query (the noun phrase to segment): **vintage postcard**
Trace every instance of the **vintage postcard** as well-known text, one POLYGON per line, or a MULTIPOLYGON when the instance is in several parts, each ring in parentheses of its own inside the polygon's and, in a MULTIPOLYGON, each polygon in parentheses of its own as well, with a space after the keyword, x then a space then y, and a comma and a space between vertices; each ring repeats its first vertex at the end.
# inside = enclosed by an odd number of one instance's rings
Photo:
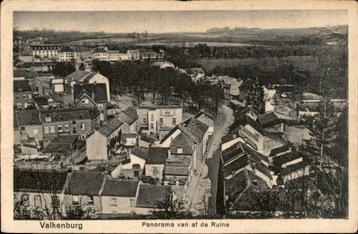
POLYGON ((136 1, 94 0, 90 1, 8 0, 1 3, 1 231, 23 233, 234 233, 271 232, 356 232, 358 223, 357 196, 357 118, 357 21, 358 4, 354 1, 178 1, 136 1))

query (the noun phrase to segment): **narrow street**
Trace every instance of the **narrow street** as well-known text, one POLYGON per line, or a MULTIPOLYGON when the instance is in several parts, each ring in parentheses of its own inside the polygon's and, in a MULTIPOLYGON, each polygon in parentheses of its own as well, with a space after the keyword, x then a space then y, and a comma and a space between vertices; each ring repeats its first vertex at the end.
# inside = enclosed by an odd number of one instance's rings
POLYGON ((210 168, 216 171, 210 172, 217 176, 212 182, 209 178, 209 168, 205 161, 212 159, 215 151, 219 148, 221 143, 221 139, 227 132, 229 126, 233 123, 234 119, 233 113, 232 109, 224 104, 219 109, 217 117, 215 122, 213 135, 210 140, 208 150, 203 163, 196 176, 193 176, 192 180, 188 187, 187 194, 187 210, 191 211, 196 215, 203 214, 207 213, 208 209, 208 201, 210 196, 216 195, 216 193, 212 195, 211 188, 212 186, 217 187, 217 179, 218 175, 219 163, 214 167, 210 168))

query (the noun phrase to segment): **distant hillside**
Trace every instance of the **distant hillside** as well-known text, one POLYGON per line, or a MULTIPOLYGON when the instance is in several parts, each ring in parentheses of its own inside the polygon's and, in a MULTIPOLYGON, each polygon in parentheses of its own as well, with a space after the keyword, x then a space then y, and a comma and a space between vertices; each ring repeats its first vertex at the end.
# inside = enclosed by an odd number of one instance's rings
POLYGON ((274 34, 278 36, 281 35, 301 35, 324 34, 333 34, 331 33, 340 34, 348 34, 348 25, 339 25, 337 26, 318 27, 306 28, 293 28, 285 29, 287 28, 269 29, 251 28, 241 27, 231 28, 227 27, 221 28, 214 28, 207 30, 207 34, 213 34, 225 36, 239 36, 245 34, 274 34))

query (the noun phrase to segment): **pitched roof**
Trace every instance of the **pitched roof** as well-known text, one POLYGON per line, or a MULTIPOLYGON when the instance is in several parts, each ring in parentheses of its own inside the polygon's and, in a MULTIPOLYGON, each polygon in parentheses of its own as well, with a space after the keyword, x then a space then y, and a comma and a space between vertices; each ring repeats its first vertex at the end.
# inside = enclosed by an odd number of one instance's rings
POLYGON ((189 174, 189 170, 187 166, 173 166, 165 165, 164 170, 164 175, 179 176, 188 176, 189 174))
POLYGON ((180 148, 182 149, 182 153, 179 154, 190 155, 193 153, 193 149, 192 147, 194 144, 193 140, 188 136, 182 133, 181 133, 173 140, 172 141, 170 146, 170 150, 172 154, 178 154, 177 150, 180 148))
POLYGON ((78 195, 98 196, 104 179, 104 175, 100 174, 99 172, 91 171, 72 171, 68 184, 68 185, 65 190, 65 194, 78 195))
POLYGON ((74 100, 75 100, 81 97, 82 94, 85 93, 97 103, 103 102, 107 102, 107 94, 106 85, 101 83, 100 84, 94 83, 92 84, 75 84, 74 87, 74 100))
POLYGON ((25 92, 32 91, 30 86, 27 80, 16 80, 12 81, 14 82, 13 88, 13 92, 25 92))
POLYGON ((320 112, 320 104, 318 103, 304 103, 300 104, 297 104, 296 107, 297 110, 303 112, 320 112))
POLYGON ((102 134, 103 135, 108 136, 114 132, 116 130, 123 124, 119 119, 115 118, 113 118, 99 129, 98 132, 102 134))
POLYGON ((90 76, 92 76, 96 74, 95 72, 86 71, 78 70, 80 71, 76 71, 72 73, 65 77, 65 79, 71 80, 74 81, 84 81, 84 79, 90 76))
POLYGON ((149 135, 145 134, 140 134, 139 136, 140 140, 142 140, 149 143, 153 143, 157 140, 154 138, 154 136, 149 135))
POLYGON ((103 189, 100 194, 102 196, 106 196, 125 197, 135 197, 138 185, 139 182, 134 180, 121 180, 115 179, 105 178, 105 183, 104 181, 103 189))
POLYGON ((136 109, 132 107, 128 107, 127 109, 123 111, 118 113, 117 116, 121 121, 130 125, 136 120, 138 119, 138 117, 136 109))
POLYGON ((66 135, 62 136, 58 136, 55 138, 49 143, 48 144, 43 151, 43 153, 66 153, 70 150, 72 150, 75 143, 78 139, 78 136, 74 135, 66 135))
POLYGON ((74 51, 71 47, 67 46, 63 46, 59 51, 60 52, 74 52, 74 51))
POLYGON ((54 191, 59 192, 63 189, 67 177, 67 173, 63 171, 62 172, 53 170, 44 170, 14 169, 14 191, 18 191, 39 192, 41 191, 46 192, 52 192, 54 191))
POLYGON ((273 157, 273 164, 278 167, 281 167, 282 164, 292 161, 299 158, 302 158, 303 156, 297 152, 290 152, 279 156, 273 157))
POLYGON ((195 113, 194 118, 196 118, 196 119, 200 117, 201 115, 205 115, 206 116, 212 120, 214 120, 213 116, 210 114, 203 110, 199 111, 196 115, 195 113))
POLYGON ((137 136, 137 134, 135 133, 123 133, 122 136, 122 138, 136 138, 137 136))
POLYGON ((149 148, 148 155, 146 159, 146 164, 164 164, 168 157, 168 150, 164 148, 149 148))
POLYGON ((198 120, 194 118, 190 118, 187 123, 182 122, 184 123, 178 125, 179 129, 181 130, 187 135, 196 143, 200 143, 209 127, 205 124, 198 120))
POLYGON ((270 156, 273 156, 277 154, 285 152, 289 150, 289 148, 287 144, 281 146, 276 148, 275 148, 270 151, 270 156))
POLYGON ((140 186, 136 203, 136 207, 149 208, 158 208, 160 202, 166 202, 167 199, 170 191, 170 187, 169 186, 157 185, 141 184, 140 186))
POLYGON ((250 164, 250 162, 248 157, 246 154, 242 154, 238 157, 232 162, 228 164, 224 167, 224 176, 226 177, 239 170, 244 168, 245 167, 250 164))
MULTIPOLYGON (((16 77, 17 77, 34 78, 38 76, 38 73, 34 71, 30 70, 21 69, 17 69, 13 71, 13 76, 16 77)), ((29 63, 31 64, 30 68, 31 67, 35 65, 33 63, 29 63)))
POLYGON ((41 123, 39 115, 39 112, 36 110, 16 110, 14 113, 14 123, 15 127, 19 126, 36 125, 40 125, 41 123))
POLYGON ((148 148, 135 146, 131 151, 131 155, 132 154, 139 157, 143 159, 146 159, 147 158, 149 149, 148 148))
POLYGON ((263 128, 264 128, 276 125, 281 123, 282 121, 273 113, 275 112, 271 112, 267 113, 258 115, 258 121, 263 128))
POLYGON ((52 111, 41 112, 41 118, 42 122, 46 122, 45 119, 46 115, 50 115, 51 117, 51 122, 64 121, 79 120, 88 119, 92 119, 98 116, 99 114, 98 110, 86 109, 75 109, 72 108, 68 109, 59 109, 52 111))
POLYGON ((228 162, 233 160, 237 157, 241 157, 240 156, 245 153, 244 148, 243 150, 242 145, 239 141, 239 143, 232 146, 222 152, 222 159, 224 164, 228 163, 228 162))
POLYGON ((281 170, 280 174, 284 176, 296 171, 302 169, 308 165, 310 165, 310 160, 306 159, 304 159, 304 160, 298 163, 291 165, 290 165, 286 167, 281 170))

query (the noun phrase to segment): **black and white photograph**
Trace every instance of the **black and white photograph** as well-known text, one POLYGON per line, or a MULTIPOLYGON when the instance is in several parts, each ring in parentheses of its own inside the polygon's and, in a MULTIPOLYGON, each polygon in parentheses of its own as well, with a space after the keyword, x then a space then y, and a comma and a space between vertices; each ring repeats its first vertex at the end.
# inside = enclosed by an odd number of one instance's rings
MULTIPOLYGON (((12 171, 11 220, 20 222, 37 221, 42 232, 61 231, 80 231, 85 221, 96 221, 140 220, 139 229, 181 227, 172 221, 183 220, 182 228, 194 228, 191 220, 206 220, 202 227, 224 232, 230 221, 239 224, 241 220, 348 220, 350 212, 350 160, 354 155, 349 155, 350 97, 353 82, 349 84, 349 13, 347 9, 319 9, 175 10, 102 10, 42 11, 29 9, 12 13, 12 56, 7 58, 12 70, 0 80, 12 88, 8 97, 1 96, 2 106, 5 97, 10 104, 12 125, 1 125, 1 130, 11 132, 7 147, 13 154, 5 156, 12 162, 7 170, 12 171)), ((118 227, 118 232, 127 231, 118 227)))

